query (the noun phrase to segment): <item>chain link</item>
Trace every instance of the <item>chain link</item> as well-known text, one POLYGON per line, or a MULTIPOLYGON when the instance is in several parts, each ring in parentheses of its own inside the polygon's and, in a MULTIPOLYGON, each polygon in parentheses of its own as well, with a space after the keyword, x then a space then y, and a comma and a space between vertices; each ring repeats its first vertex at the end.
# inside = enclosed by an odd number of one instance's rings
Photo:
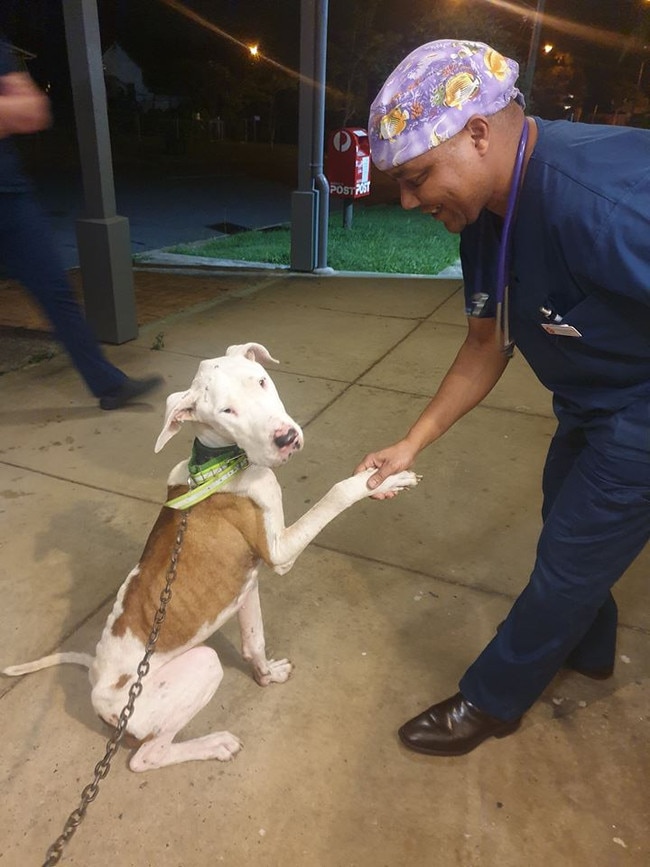
POLYGON ((128 722, 133 713, 134 705, 143 688, 142 681, 150 670, 150 659, 153 654, 172 594, 171 587, 176 578, 178 562, 187 525, 187 519, 191 509, 183 511, 166 577, 166 584, 159 597, 159 607, 155 615, 152 628, 145 649, 144 655, 137 668, 137 679, 130 687, 127 703, 121 711, 115 731, 107 743, 105 756, 95 765, 93 781, 82 790, 79 806, 71 813, 66 822, 62 833, 48 850, 42 867, 52 867, 58 863, 62 855, 63 850, 84 818, 88 807, 97 797, 100 783, 109 773, 111 761, 125 733, 128 722))

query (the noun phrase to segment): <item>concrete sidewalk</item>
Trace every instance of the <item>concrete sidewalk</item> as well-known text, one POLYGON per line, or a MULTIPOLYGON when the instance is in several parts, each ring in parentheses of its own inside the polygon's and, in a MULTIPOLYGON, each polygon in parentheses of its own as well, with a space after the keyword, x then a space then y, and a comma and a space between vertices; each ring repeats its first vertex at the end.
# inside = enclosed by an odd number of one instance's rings
MULTIPOLYGON (((540 471, 554 425, 548 395, 517 357, 492 395, 417 463, 424 480, 416 490, 386 502, 365 501, 331 523, 285 578, 266 572, 261 585, 268 649, 275 657, 288 655, 297 667, 289 684, 259 689, 238 656, 237 624, 231 621, 211 642, 224 664, 225 679, 211 703, 186 729, 190 737, 226 728, 242 738, 246 749, 231 763, 190 763, 138 775, 127 770, 127 748, 120 749, 95 801, 60 862, 96 867, 252 867, 612 867, 650 864, 648 735, 650 650, 649 550, 638 559, 616 589, 622 620, 615 678, 598 684, 574 674, 559 675, 513 737, 490 741, 464 758, 438 759, 409 754, 397 742, 396 729, 404 720, 455 691, 459 676, 492 634, 529 575, 540 525, 540 471)), ((102 414, 62 355, 1 377, 2 605, 0 668, 64 648, 92 652, 119 585, 138 558, 163 496, 168 469, 189 452, 190 428, 153 455, 167 393, 187 387, 201 358, 219 355, 231 343, 262 342, 281 362, 273 376, 289 412, 306 428, 306 450, 280 471, 287 521, 292 522, 369 451, 397 439, 425 405, 464 337, 460 280, 404 280, 259 274, 228 275, 230 290, 143 325, 138 341, 106 350, 132 376, 161 371, 167 383, 147 404, 102 414)), ((0 865, 40 865, 104 753, 107 731, 92 713, 86 672, 69 665, 17 679, 0 678, 2 727, 0 865)), ((191 275, 177 275, 179 292, 192 293, 191 275)))

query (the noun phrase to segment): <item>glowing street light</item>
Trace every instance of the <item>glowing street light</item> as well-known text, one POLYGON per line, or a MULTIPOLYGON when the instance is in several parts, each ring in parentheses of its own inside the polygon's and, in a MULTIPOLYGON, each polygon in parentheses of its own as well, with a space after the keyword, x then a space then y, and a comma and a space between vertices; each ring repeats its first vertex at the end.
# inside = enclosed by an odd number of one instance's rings
POLYGON ((250 45, 248 48, 249 52, 253 58, 258 58, 259 56, 259 47, 256 43, 255 45, 250 45))
POLYGON ((554 46, 552 44, 548 43, 543 46, 543 49, 544 53, 548 55, 552 51, 554 46))

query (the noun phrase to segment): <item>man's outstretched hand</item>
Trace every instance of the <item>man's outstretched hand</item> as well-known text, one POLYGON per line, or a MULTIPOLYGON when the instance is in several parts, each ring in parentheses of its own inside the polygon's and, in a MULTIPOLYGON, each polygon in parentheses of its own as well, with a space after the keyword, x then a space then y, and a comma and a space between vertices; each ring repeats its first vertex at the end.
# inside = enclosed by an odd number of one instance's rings
MULTIPOLYGON (((404 439, 386 448, 369 454, 368 454, 355 469, 355 474, 368 469, 376 469, 375 473, 368 479, 367 485, 371 490, 377 487, 389 476, 411 467, 415 459, 417 453, 413 446, 404 439)), ((375 495, 374 499, 387 499, 396 496, 396 491, 375 495)))

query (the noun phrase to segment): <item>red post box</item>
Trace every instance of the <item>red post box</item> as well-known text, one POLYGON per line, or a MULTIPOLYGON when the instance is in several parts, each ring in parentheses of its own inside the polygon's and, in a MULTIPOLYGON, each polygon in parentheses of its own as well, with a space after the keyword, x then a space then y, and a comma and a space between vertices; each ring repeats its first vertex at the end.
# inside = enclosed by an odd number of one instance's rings
POLYGON ((356 199, 370 195, 370 144, 367 131, 359 128, 342 128, 331 132, 329 139, 327 153, 327 175, 330 187, 330 195, 346 199, 356 199))

